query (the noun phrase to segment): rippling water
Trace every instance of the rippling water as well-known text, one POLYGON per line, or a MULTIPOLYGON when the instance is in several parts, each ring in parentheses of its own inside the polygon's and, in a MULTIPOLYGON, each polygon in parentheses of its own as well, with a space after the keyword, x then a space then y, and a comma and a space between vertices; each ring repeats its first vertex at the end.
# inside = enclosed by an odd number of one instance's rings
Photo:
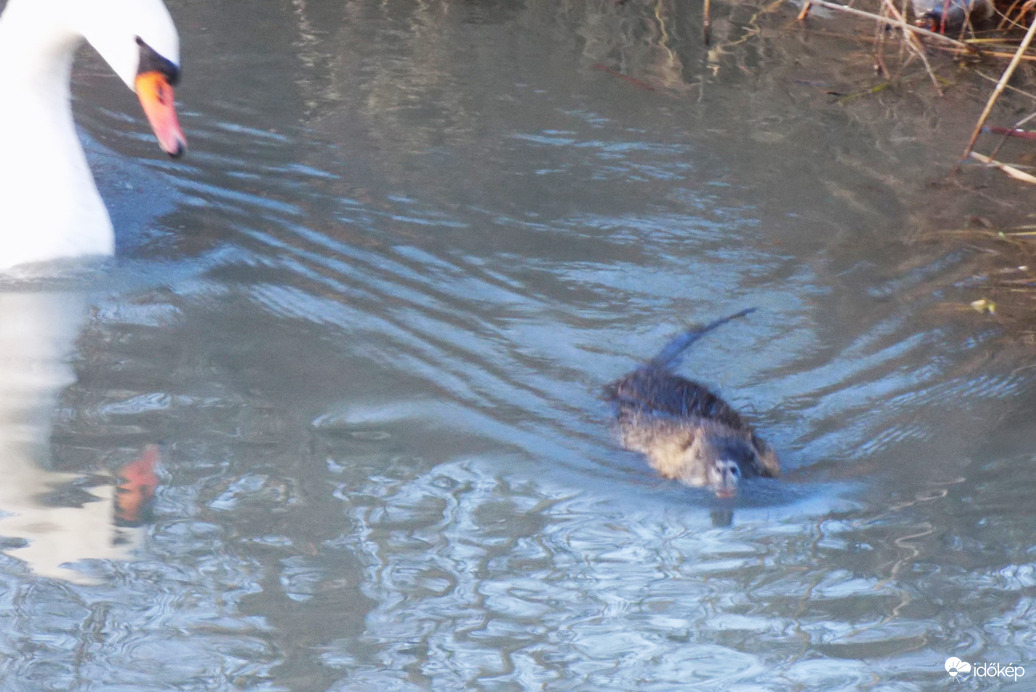
POLYGON ((946 658, 1033 665, 1034 554, 1032 372, 987 321, 955 311, 966 254, 951 244, 909 244, 930 172, 944 165, 926 133, 904 117, 882 132, 801 82, 823 57, 816 39, 754 35, 756 18, 743 7, 716 8, 717 51, 701 49, 698 10, 675 3, 256 2, 203 4, 169 2, 183 38, 185 77, 178 94, 191 149, 185 160, 160 161, 130 95, 96 58, 85 55, 75 78, 76 107, 99 183, 119 232, 118 259, 55 279, 15 278, 2 284, 7 386, 0 403, 14 487, 4 505, 40 517, 28 535, 2 530, 0 667, 5 689, 824 689, 932 689, 955 684, 942 668, 946 658), (614 441, 600 388, 648 357, 678 328, 753 306, 761 310, 698 343, 682 371, 719 388, 780 450, 787 471, 781 481, 752 483, 733 508, 658 478, 614 441), (101 497, 112 473, 156 441, 163 452, 153 523, 114 535, 101 497), (58 573, 18 549, 58 544, 68 536, 58 573))

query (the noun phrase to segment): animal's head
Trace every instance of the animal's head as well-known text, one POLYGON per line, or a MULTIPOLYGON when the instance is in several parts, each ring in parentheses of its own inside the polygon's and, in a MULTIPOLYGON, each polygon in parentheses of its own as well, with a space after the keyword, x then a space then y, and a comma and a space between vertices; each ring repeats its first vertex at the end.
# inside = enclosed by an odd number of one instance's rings
POLYGON ((697 463, 703 468, 705 484, 720 498, 730 498, 737 494, 741 480, 747 475, 755 475, 752 470, 756 462, 756 452, 747 441, 739 437, 704 435, 700 445, 696 445, 697 463))
POLYGON ((160 0, 78 0, 70 4, 69 14, 75 30, 82 34, 131 90, 135 92, 163 150, 171 156, 179 156, 186 148, 186 141, 179 126, 173 100, 173 87, 180 77, 179 37, 168 11, 160 0))

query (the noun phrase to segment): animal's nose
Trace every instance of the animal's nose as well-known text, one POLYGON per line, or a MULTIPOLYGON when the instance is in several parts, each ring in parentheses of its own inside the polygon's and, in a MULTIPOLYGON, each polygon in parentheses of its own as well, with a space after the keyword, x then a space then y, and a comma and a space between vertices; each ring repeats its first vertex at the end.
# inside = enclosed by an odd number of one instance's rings
POLYGON ((737 492, 740 474, 740 470, 735 463, 722 465, 720 484, 715 489, 716 496, 722 498, 733 497, 737 492))

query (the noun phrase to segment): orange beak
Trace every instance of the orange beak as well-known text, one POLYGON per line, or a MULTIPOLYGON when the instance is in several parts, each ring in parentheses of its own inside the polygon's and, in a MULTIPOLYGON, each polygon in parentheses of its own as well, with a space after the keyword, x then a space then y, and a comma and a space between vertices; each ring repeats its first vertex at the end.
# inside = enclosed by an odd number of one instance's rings
POLYGON ((186 149, 186 140, 179 126, 174 101, 174 92, 165 75, 157 71, 149 71, 137 75, 135 82, 136 91, 146 116, 163 150, 172 157, 179 157, 186 149))

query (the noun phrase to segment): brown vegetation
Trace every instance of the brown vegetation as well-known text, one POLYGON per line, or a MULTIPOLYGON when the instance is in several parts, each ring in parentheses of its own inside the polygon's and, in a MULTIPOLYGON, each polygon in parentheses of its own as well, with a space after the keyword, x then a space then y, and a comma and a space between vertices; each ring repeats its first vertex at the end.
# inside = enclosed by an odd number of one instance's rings
MULTIPOLYGON (((932 70, 927 56, 929 50, 947 52, 960 59, 991 59, 1008 60, 988 99, 986 106, 975 125, 972 135, 963 152, 962 159, 972 158, 1002 171, 1013 178, 1031 184, 1036 184, 1036 177, 1019 166, 996 160, 1005 138, 1012 137, 1036 139, 1036 132, 1024 128, 1036 115, 1035 111, 1008 127, 986 127, 986 123, 1002 93, 1009 87, 1009 82, 1020 64, 1036 61, 1036 47, 1031 46, 1036 30, 1033 14, 1034 0, 998 0, 998 4, 990 6, 983 0, 972 5, 983 8, 982 25, 995 25, 994 29, 980 33, 966 15, 955 37, 946 34, 945 14, 942 22, 935 22, 929 17, 914 17, 915 23, 911 24, 891 0, 881 0, 875 11, 866 11, 824 0, 807 0, 797 18, 804 22, 813 6, 874 19, 880 30, 874 53, 876 68, 886 77, 891 76, 885 60, 886 37, 891 29, 900 33, 903 47, 923 62, 936 91, 941 93, 940 81, 932 70), (988 156, 973 151, 977 140, 982 133, 1000 135, 1000 141, 988 156)), ((1029 95, 1035 103, 1036 95, 1029 95)))

